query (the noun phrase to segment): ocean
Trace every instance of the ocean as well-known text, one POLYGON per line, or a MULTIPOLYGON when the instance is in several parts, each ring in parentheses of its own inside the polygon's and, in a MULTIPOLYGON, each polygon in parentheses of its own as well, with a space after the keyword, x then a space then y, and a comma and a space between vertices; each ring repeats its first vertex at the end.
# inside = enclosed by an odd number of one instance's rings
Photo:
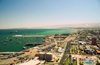
POLYGON ((24 47, 28 48, 26 49, 34 47, 37 45, 31 46, 23 46, 27 43, 34 43, 35 42, 40 43, 44 43, 43 40, 43 38, 41 37, 37 38, 33 37, 11 37, 14 35, 46 35, 61 34, 67 33, 72 34, 74 30, 75 31, 77 30, 73 29, 0 29, 0 52, 19 52, 24 50, 23 47, 24 47))

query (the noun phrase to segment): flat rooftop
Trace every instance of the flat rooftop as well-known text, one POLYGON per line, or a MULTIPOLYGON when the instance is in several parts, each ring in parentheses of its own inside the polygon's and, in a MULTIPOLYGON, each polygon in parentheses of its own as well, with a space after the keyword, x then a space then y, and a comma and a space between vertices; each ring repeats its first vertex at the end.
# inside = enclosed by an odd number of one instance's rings
POLYGON ((94 50, 100 49, 95 45, 86 45, 86 48, 89 49, 96 49, 94 50))

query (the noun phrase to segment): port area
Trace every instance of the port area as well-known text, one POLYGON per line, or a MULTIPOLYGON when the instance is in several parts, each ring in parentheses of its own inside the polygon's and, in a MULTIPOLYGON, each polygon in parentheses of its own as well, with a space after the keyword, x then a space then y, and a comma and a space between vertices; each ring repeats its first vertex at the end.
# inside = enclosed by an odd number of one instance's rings
MULTIPOLYGON (((21 65, 25 63, 31 62, 32 60, 32 62, 37 61, 39 62, 37 63, 38 65, 44 63, 47 65, 48 65, 48 62, 50 64, 55 63, 59 63, 59 62, 61 59, 62 58, 65 47, 66 43, 67 45, 66 40, 68 41, 70 41, 68 40, 72 38, 68 38, 72 35, 70 34, 68 34, 64 35, 66 34, 59 35, 61 34, 57 34, 53 35, 45 36, 43 41, 45 42, 41 45, 39 45, 36 47, 24 50, 25 51, 17 52, 0 52, 0 65, 12 65, 10 64, 15 65, 16 64, 17 65, 21 65), (52 59, 50 59, 51 62, 46 61, 44 60, 40 60, 39 57, 39 55, 41 55, 40 51, 41 52, 48 54, 47 55, 49 54, 52 59), (37 57, 38 59, 36 59, 37 57)), ((23 37, 25 36, 19 35, 15 36, 18 37, 23 37)), ((46 56, 48 57, 50 56, 46 56)))
POLYGON ((28 61, 36 56, 34 55, 39 53, 37 52, 38 50, 38 46, 33 48, 32 48, 24 50, 25 51, 17 52, 0 52, 0 65, 8 65, 12 64, 12 65, 17 63, 21 63, 26 60, 27 61, 28 61))
POLYGON ((11 37, 44 37, 48 35, 46 35, 14 35, 11 37))

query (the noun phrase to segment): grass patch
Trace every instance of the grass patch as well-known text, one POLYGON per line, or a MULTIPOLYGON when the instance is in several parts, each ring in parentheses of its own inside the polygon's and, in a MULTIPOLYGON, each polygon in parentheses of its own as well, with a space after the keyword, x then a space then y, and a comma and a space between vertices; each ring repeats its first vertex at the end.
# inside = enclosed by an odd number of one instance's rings
POLYGON ((58 62, 59 60, 60 59, 56 59, 55 62, 58 62))
POLYGON ((47 62, 44 64, 50 64, 52 62, 47 62))
POLYGON ((77 65, 77 61, 75 59, 73 62, 73 65, 77 65))
POLYGON ((79 60, 79 64, 82 65, 83 65, 81 62, 81 60, 79 60))
POLYGON ((69 61, 69 56, 67 56, 67 60, 66 58, 65 62, 63 62, 64 65, 68 65, 69 61))

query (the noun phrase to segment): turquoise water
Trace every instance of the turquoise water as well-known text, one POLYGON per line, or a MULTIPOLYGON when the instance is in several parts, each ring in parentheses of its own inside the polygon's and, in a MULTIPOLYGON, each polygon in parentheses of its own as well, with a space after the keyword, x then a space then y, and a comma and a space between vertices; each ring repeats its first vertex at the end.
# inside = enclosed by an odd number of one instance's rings
POLYGON ((68 33, 72 34, 74 32, 71 32, 76 30, 70 29, 0 29, 0 52, 18 52, 24 50, 23 47, 31 48, 32 47, 36 47, 34 46, 23 46, 27 43, 34 43, 35 42, 40 43, 44 43, 43 40, 43 38, 41 37, 37 38, 33 37, 25 37, 27 38, 23 37, 11 37, 14 35, 48 35, 57 34, 68 33), (17 33, 11 33, 9 32, 14 32, 17 31, 17 33), (12 39, 12 41, 9 41, 9 39, 12 39), (4 42, 4 40, 7 40, 7 42, 4 42))
POLYGON ((93 64, 95 63, 91 60, 83 60, 84 64, 93 64))

